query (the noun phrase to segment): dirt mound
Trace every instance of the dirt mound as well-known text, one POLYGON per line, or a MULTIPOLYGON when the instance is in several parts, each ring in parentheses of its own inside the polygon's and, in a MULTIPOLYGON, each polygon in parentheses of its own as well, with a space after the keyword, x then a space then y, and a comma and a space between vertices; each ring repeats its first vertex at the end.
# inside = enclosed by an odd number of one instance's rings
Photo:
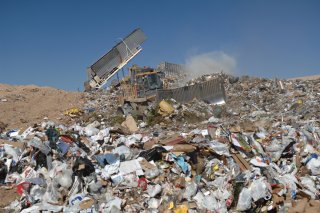
POLYGON ((300 77, 290 78, 287 80, 304 80, 302 81, 311 80, 315 80, 320 79, 320 75, 313 75, 311 76, 304 76, 300 77))
POLYGON ((83 93, 77 92, 70 92, 48 87, 41 87, 33 85, 19 86, 15 86, 3 84, 0 84, 0 121, 8 127, 6 128, 20 128, 22 129, 34 124, 42 121, 46 117, 51 120, 55 121, 59 121, 59 123, 63 123, 67 122, 63 115, 64 111, 72 107, 80 107, 83 103, 83 93))
POLYGON ((6 196, 1 196, 0 203, 0 213, 3 212, 5 212, 2 208, 8 205, 16 199, 19 199, 19 196, 16 191, 16 189, 15 187, 11 189, 0 188, 0 193, 1 195, 5 195, 6 196))

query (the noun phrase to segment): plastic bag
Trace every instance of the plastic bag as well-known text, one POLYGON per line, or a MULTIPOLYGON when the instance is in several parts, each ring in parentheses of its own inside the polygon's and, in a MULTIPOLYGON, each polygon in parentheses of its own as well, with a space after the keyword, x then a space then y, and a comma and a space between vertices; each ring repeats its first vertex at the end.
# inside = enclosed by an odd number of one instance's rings
POLYGON ((160 170, 156 167, 152 168, 154 169, 150 169, 145 171, 145 175, 147 179, 152 179, 160 175, 160 170))
POLYGON ((90 137, 91 136, 97 135, 99 133, 99 129, 92 127, 87 126, 87 127, 84 128, 84 132, 86 136, 90 137))
POLYGON ((199 209, 202 209, 204 205, 204 200, 205 198, 202 192, 199 190, 197 194, 193 197, 193 200, 195 200, 199 209))
POLYGON ((234 177, 238 176, 241 172, 240 166, 236 163, 235 162, 233 158, 229 158, 227 159, 228 161, 228 167, 230 170, 233 177, 234 177))
POLYGON ((130 160, 132 158, 132 154, 130 149, 127 147, 123 145, 118 147, 117 147, 114 149, 113 149, 112 153, 117 154, 120 156, 123 155, 125 158, 125 160, 130 160))
POLYGON ((119 162, 119 156, 115 155, 116 154, 106 153, 108 154, 104 154, 96 155, 94 156, 97 161, 99 164, 99 165, 103 167, 108 164, 112 164, 117 162, 118 160, 119 162))
POLYGON ((6 153, 6 154, 11 155, 13 160, 16 162, 18 161, 20 153, 18 150, 7 144, 4 144, 4 149, 6 153))
POLYGON ((154 197, 161 192, 162 189, 160 185, 158 184, 156 185, 148 185, 147 191, 150 197, 154 197))
POLYGON ((268 186, 266 182, 265 182, 263 178, 259 178, 261 179, 253 180, 250 187, 251 195, 251 196, 254 201, 255 202, 260 199, 263 198, 267 200, 271 198, 271 194, 269 190, 270 186, 268 186))
POLYGON ((72 173, 73 173, 71 169, 64 169, 62 173, 58 174, 56 177, 58 183, 63 187, 67 189, 71 187, 72 183, 72 173))
POLYGON ((48 184, 47 189, 44 195, 43 196, 43 201, 49 203, 58 203, 61 199, 62 201, 62 196, 60 192, 58 190, 57 184, 54 184, 56 183, 50 181, 48 184))
POLYGON ((59 161, 54 161, 53 164, 53 168, 54 169, 50 170, 49 175, 53 180, 56 183, 67 189, 72 185, 72 176, 73 172, 68 166, 66 163, 62 163, 59 161))
POLYGON ((192 197, 196 194, 197 190, 197 184, 193 182, 187 182, 185 186, 185 190, 183 194, 183 198, 188 199, 186 200, 191 200, 192 197))
POLYGON ((41 140, 40 138, 34 137, 33 139, 28 142, 28 146, 32 146, 37 148, 43 153, 47 155, 51 150, 50 147, 46 146, 41 140))
POLYGON ((160 202, 161 203, 159 199, 153 198, 151 198, 148 202, 148 207, 152 209, 156 209, 160 206, 160 202))
POLYGON ((180 156, 177 157, 176 155, 172 154, 170 154, 171 156, 176 162, 180 167, 182 169, 183 173, 188 174, 189 174, 191 167, 187 162, 186 163, 184 157, 180 156))
POLYGON ((93 193, 97 193, 101 190, 102 186, 102 184, 100 180, 96 179, 93 180, 88 183, 88 189, 90 190, 88 190, 91 194, 93 193))
POLYGON ((126 139, 125 144, 128 148, 129 147, 132 145, 136 144, 140 142, 143 136, 140 134, 133 134, 131 135, 126 139))
POLYGON ((40 206, 34 205, 30 207, 22 210, 21 213, 27 213, 40 212, 40 208, 41 210, 40 206))
POLYGON ((220 188, 219 188, 212 193, 218 200, 227 200, 231 195, 230 191, 229 191, 225 188, 222 187, 225 185, 220 185, 220 188))
POLYGON ((244 187, 241 192, 240 192, 238 201, 236 209, 239 211, 243 211, 247 210, 251 208, 251 202, 252 196, 251 198, 251 193, 250 189, 244 187))
POLYGON ((296 183, 298 183, 297 179, 291 174, 286 174, 280 177, 277 177, 278 181, 286 187, 281 191, 277 194, 281 196, 284 194, 288 192, 291 193, 292 197, 294 197, 297 190, 297 186, 296 183))
POLYGON ((207 196, 204 196, 203 207, 204 208, 210 211, 214 211, 217 208, 218 204, 218 203, 215 197, 213 197, 215 196, 211 194, 207 196))
POLYGON ((99 131, 96 135, 91 136, 91 139, 95 141, 102 140, 104 140, 104 138, 109 136, 110 128, 105 128, 107 129, 103 129, 99 131))
POLYGON ((107 210, 102 212, 117 212, 121 210, 121 206, 122 200, 120 198, 116 197, 112 198, 114 199, 109 200, 105 207, 106 209, 107 210))
POLYGON ((120 164, 120 160, 118 159, 117 161, 110 165, 106 165, 102 171, 101 177, 106 180, 107 179, 111 177, 111 175, 118 173, 120 164))
POLYGON ((220 155, 229 156, 230 156, 229 149, 227 145, 219 142, 217 141, 212 141, 211 143, 210 141, 210 146, 214 151, 215 152, 220 155))
POLYGON ((280 142, 276 140, 273 140, 271 144, 270 145, 265 147, 265 149, 268 154, 272 159, 274 161, 278 161, 280 159, 283 149, 284 151, 285 145, 280 142))
POLYGON ((310 171, 311 170, 312 175, 320 175, 320 160, 319 158, 315 159, 317 158, 313 158, 307 163, 307 167, 310 171))
POLYGON ((37 185, 36 185, 32 187, 30 191, 30 195, 34 201, 41 201, 46 191, 46 189, 37 185))
POLYGON ((300 178, 301 182, 301 184, 309 191, 304 191, 312 197, 312 199, 315 199, 316 197, 317 192, 318 194, 318 189, 317 191, 316 186, 314 182, 311 178, 307 177, 302 177, 300 178))

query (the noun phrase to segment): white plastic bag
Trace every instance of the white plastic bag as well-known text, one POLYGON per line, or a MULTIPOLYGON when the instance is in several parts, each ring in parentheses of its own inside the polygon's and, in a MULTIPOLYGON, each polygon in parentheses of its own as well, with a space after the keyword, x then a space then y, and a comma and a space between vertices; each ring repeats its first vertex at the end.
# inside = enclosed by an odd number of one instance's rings
POLYGON ((203 208, 206 209, 210 211, 214 211, 218 206, 217 206, 218 204, 216 198, 215 199, 214 195, 211 194, 207 196, 204 196, 203 204, 203 208))
POLYGON ((72 186, 72 175, 73 171, 70 169, 66 163, 62 163, 59 161, 54 161, 53 164, 53 168, 54 169, 50 170, 49 175, 54 181, 54 182, 58 183, 63 187, 67 189, 72 186))
POLYGON ((16 162, 18 161, 20 153, 17 149, 12 147, 11 145, 5 144, 4 145, 4 149, 6 153, 7 154, 11 155, 13 160, 16 162))
POLYGON ((190 183, 186 183, 185 188, 185 190, 183 194, 183 198, 187 199, 188 200, 189 200, 196 194, 197 190, 197 184, 193 182, 188 182, 190 183))
POLYGON ((320 158, 313 158, 307 163, 307 167, 310 171, 311 170, 312 175, 320 175, 320 158))
POLYGON ((250 189, 244 187, 239 195, 239 197, 236 209, 239 211, 243 211, 247 210, 251 208, 251 199, 252 201, 251 193, 250 189))
POLYGON ((147 191, 150 197, 154 197, 161 192, 162 189, 160 185, 158 184, 156 185, 148 185, 147 191))
POLYGON ((52 182, 51 182, 49 183, 48 184, 47 189, 43 197, 43 201, 46 203, 53 203, 53 204, 57 203, 62 199, 62 195, 61 194, 58 190, 57 185, 52 182))
POLYGON ((210 142, 210 146, 214 151, 214 152, 220 155, 229 156, 230 156, 229 149, 229 148, 226 144, 218 142, 219 141, 212 141, 210 142))
POLYGON ((271 198, 271 196, 268 185, 267 184, 264 180, 263 178, 259 178, 261 179, 253 180, 250 187, 251 195, 251 196, 255 203, 258 199, 265 198, 267 200, 271 198))

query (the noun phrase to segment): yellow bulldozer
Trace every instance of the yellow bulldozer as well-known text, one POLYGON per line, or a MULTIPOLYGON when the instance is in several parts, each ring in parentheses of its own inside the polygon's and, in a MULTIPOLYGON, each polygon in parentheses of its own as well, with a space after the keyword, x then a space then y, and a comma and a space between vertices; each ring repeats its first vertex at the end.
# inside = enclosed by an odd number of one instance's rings
MULTIPOLYGON (((148 67, 140 67, 136 65, 129 68, 129 75, 123 78, 120 83, 121 93, 119 100, 121 104, 128 103, 141 103, 149 101, 154 101, 159 102, 164 99, 174 99, 179 102, 183 103, 188 102, 194 99, 202 100, 209 103, 219 104, 226 102, 226 97, 222 78, 215 78, 194 85, 184 86, 180 83, 182 82, 186 72, 184 66, 167 62, 163 62, 155 69, 148 67)), ((132 59, 142 50, 141 45, 147 38, 140 28, 136 29, 123 39, 110 50, 87 69, 88 79, 85 83, 85 90, 88 91, 102 88, 111 78, 121 70, 132 59)))

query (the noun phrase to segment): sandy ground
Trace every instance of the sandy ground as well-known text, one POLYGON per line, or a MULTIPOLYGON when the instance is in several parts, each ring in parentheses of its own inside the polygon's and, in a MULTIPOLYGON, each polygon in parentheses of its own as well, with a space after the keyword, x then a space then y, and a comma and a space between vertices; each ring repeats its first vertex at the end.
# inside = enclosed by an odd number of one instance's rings
POLYGON ((20 200, 19 199, 20 197, 16 191, 16 189, 15 187, 11 189, 7 189, 0 187, 0 213, 6 211, 3 208, 8 205, 16 199, 20 200))
POLYGON ((310 76, 306 76, 300 77, 290 78, 287 80, 315 80, 320 79, 320 75, 314 75, 310 76))
POLYGON ((13 86, 4 84, 0 84, 0 122, 9 125, 6 127, 10 129, 14 128, 19 129, 24 129, 36 123, 43 121, 46 116, 49 119, 60 123, 64 123, 65 116, 63 114, 64 111, 72 107, 80 107, 83 103, 83 93, 77 92, 70 92, 48 87, 41 87, 33 85, 21 86, 13 86))

